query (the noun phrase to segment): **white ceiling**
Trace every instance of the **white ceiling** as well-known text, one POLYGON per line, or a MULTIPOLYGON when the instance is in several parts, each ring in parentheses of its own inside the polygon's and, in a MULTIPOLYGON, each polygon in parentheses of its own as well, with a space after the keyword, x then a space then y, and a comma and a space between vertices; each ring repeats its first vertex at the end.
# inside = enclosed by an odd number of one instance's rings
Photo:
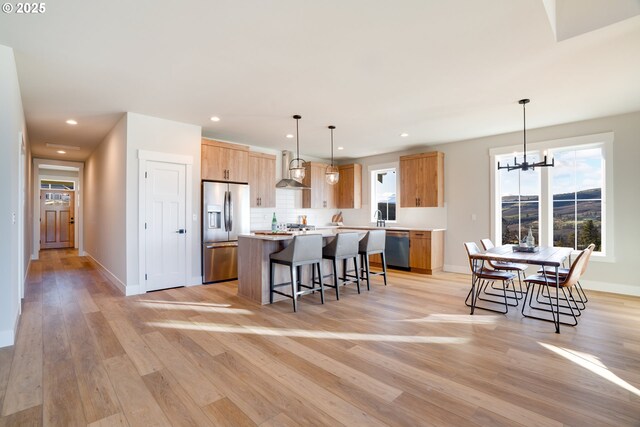
POLYGON ((204 136, 279 149, 296 147, 294 140, 283 137, 296 129, 291 114, 301 113, 301 154, 326 158, 329 154, 329 124, 336 124, 335 143, 346 147, 339 156, 354 157, 519 130, 522 126, 519 98, 529 97, 527 121, 532 128, 640 110, 640 20, 637 16, 557 43, 542 0, 373 1, 369 0, 250 0, 238 1, 113 0, 104 2, 58 0, 48 3, 45 15, 0 15, 0 43, 14 48, 30 138, 37 156, 60 158, 45 142, 83 146, 83 150, 68 153, 64 159, 84 159, 126 110, 203 126, 204 136), (64 123, 67 118, 75 118, 80 124, 72 128, 64 123), (208 120, 213 114, 222 117, 218 124, 208 120))

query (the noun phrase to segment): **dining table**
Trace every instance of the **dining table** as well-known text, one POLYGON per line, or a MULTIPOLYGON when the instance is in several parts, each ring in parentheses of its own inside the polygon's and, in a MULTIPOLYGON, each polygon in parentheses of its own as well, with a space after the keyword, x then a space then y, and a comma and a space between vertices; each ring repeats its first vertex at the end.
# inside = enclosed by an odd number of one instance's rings
POLYGON ((470 255, 473 267, 472 276, 471 299, 471 310, 470 314, 473 316, 476 303, 478 297, 476 287, 479 286, 479 279, 474 272, 481 271, 487 261, 502 262, 535 265, 544 268, 550 268, 555 272, 551 274, 553 280, 550 284, 555 284, 556 291, 555 304, 555 311, 551 303, 551 311, 556 333, 560 333, 559 289, 560 283, 559 269, 562 267, 573 251, 573 248, 563 247, 537 247, 534 252, 526 252, 516 251, 514 245, 508 244, 489 249, 485 251, 470 255))

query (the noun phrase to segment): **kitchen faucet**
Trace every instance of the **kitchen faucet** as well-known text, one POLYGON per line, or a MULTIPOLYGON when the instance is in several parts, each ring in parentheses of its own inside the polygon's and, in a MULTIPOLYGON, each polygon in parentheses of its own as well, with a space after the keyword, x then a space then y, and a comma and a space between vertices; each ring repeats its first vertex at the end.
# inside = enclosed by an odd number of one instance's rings
POLYGON ((382 219, 382 214, 381 210, 376 210, 374 214, 374 218, 378 221, 376 221, 376 226, 379 227, 385 227, 385 221, 386 220, 382 219))

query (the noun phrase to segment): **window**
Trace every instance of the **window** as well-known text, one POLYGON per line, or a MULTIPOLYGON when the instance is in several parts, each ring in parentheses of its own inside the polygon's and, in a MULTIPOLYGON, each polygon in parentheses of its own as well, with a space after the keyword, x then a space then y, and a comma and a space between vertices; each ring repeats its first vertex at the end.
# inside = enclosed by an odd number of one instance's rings
POLYGON ((590 243, 594 243, 596 252, 601 252, 602 230, 602 188, 603 156, 601 147, 588 147, 582 148, 552 151, 556 165, 551 172, 551 185, 553 197, 553 245, 570 247, 581 250, 587 247, 590 243))
POLYGON ((45 180, 41 180, 41 189, 45 189, 68 190, 74 190, 74 181, 63 181, 45 180))
MULTIPOLYGON (((501 203, 501 222, 502 244, 518 244, 527 234, 530 227, 537 242, 539 241, 540 191, 540 169, 525 171, 513 171, 499 170, 499 191, 501 203)), ((513 154, 497 157, 502 164, 513 161, 513 154)), ((539 156, 535 153, 528 153, 528 161, 537 162, 539 156)), ((517 161, 522 162, 523 156, 519 153, 517 161)))
POLYGON ((571 247, 579 251, 594 242, 596 256, 612 259, 612 247, 613 225, 605 221, 611 214, 607 199, 607 188, 611 193, 612 179, 611 171, 606 168, 606 159, 611 158, 613 134, 607 133, 532 144, 528 144, 527 160, 536 162, 546 153, 555 160, 555 166, 526 171, 518 170, 511 171, 497 170, 497 162, 512 163, 515 154, 518 162, 522 162, 522 153, 509 153, 514 147, 491 149, 491 174, 493 189, 492 224, 492 235, 496 244, 514 244, 526 236, 530 227, 538 245, 571 247))
POLYGON ((371 221, 373 222, 378 219, 382 219, 386 221, 396 221, 396 208, 397 204, 396 189, 396 168, 389 168, 385 169, 371 170, 371 221), (375 216, 378 209, 382 213, 379 218, 375 216))

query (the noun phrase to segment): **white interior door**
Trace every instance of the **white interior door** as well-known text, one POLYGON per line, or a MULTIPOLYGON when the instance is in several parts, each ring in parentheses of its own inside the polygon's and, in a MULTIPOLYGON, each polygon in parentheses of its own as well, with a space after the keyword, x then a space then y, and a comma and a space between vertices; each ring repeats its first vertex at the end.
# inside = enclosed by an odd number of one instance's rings
POLYGON ((186 165, 153 161, 147 161, 145 190, 146 222, 145 238, 146 260, 146 291, 162 289, 187 285, 187 277, 186 254, 187 250, 186 227, 186 165))

